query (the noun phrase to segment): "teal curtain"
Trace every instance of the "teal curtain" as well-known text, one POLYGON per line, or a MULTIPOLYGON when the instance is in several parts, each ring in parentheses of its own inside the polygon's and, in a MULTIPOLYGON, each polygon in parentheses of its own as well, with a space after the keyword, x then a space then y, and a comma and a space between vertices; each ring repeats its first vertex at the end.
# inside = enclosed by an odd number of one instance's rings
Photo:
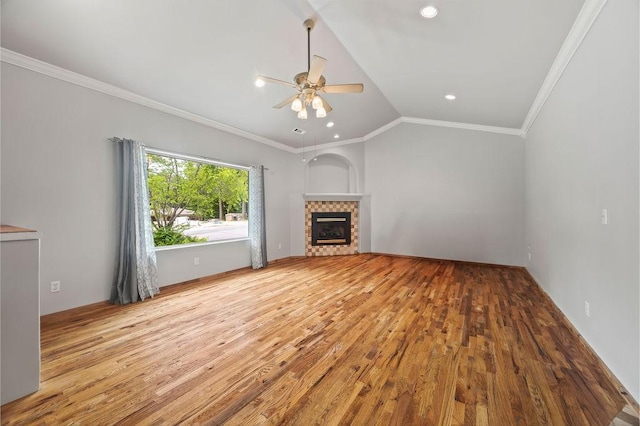
POLYGON ((157 273, 157 267, 148 197, 146 164, 144 147, 138 142, 129 139, 111 138, 116 145, 118 174, 119 178, 119 201, 118 205, 119 229, 119 240, 115 276, 112 287, 110 302, 117 304, 128 304, 153 296, 159 292, 157 273))
POLYGON ((251 250, 251 261, 253 269, 263 268, 267 266, 266 225, 264 183, 264 168, 262 165, 250 166, 249 173, 249 231, 251 250))

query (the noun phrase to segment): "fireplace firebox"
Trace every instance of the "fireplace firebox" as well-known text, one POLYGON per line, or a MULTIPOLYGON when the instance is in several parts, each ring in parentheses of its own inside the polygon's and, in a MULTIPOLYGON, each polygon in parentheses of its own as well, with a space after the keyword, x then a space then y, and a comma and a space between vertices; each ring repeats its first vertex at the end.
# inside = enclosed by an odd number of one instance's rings
POLYGON ((312 234, 312 246, 347 245, 351 245, 351 212, 317 212, 312 214, 312 222, 311 226, 312 234))

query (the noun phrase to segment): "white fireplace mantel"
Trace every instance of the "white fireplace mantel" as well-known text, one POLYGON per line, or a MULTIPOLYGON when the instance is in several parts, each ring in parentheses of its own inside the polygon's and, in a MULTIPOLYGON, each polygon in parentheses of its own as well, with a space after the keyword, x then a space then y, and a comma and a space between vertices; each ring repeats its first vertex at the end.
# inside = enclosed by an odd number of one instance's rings
POLYGON ((364 194, 360 193, 304 193, 303 198, 308 201, 360 201, 364 194))

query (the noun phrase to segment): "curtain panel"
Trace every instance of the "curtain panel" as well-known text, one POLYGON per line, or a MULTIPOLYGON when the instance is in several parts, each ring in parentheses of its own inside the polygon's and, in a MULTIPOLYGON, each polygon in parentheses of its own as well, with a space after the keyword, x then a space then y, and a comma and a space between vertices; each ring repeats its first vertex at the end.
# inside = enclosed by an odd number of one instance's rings
POLYGON ((253 270, 267 267, 266 229, 265 220, 264 170, 263 165, 252 165, 249 170, 249 231, 251 251, 251 262, 253 270))
POLYGON ((144 147, 138 142, 128 139, 112 138, 111 141, 116 143, 119 184, 118 192, 119 196, 118 210, 119 224, 119 238, 116 271, 111 293, 110 302, 118 304, 128 304, 153 296, 159 292, 159 288, 157 276, 157 264, 154 246, 147 187, 147 174, 144 147))

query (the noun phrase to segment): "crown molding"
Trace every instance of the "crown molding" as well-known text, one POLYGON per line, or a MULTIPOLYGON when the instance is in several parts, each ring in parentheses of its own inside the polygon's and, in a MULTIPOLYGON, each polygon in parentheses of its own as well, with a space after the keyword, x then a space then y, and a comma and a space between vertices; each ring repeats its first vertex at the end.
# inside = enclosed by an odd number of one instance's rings
POLYGON ((521 129, 500 127, 456 122, 409 117, 401 117, 401 121, 405 123, 418 124, 432 126, 446 127, 453 128, 486 132, 519 136, 523 136, 521 129))
MULTIPOLYGON (((44 75, 134 103, 188 120, 251 140, 294 154, 303 153, 303 148, 294 148, 276 141, 244 131, 181 109, 173 107, 120 88, 63 68, 21 54, 5 48, 0 48, 0 61, 36 72, 44 75)), ((327 148, 363 142, 395 126, 401 122, 401 117, 362 137, 333 143, 322 144, 322 148, 327 148)))
POLYGON ((333 142, 312 145, 308 145, 304 147, 294 149, 293 153, 298 154, 303 154, 313 150, 321 149, 325 149, 337 147, 347 145, 364 142, 364 138, 353 138, 348 140, 333 142))
POLYGON ((273 147, 292 153, 294 149, 282 143, 209 119, 199 115, 173 107, 106 83, 88 77, 15 52, 3 47, 0 51, 0 60, 4 62, 64 81, 105 94, 188 120, 273 147))
POLYGON ((400 117, 375 130, 364 136, 364 141, 371 139, 376 136, 387 131, 388 130, 394 127, 403 122, 403 117, 400 117))
MULTIPOLYGON (((342 141, 326 143, 316 146, 322 149, 331 148, 347 145, 364 142, 392 128, 396 126, 402 122, 402 117, 399 117, 364 136, 359 138, 354 138, 342 141)), ((296 155, 308 151, 308 149, 299 148, 295 150, 296 155)))
MULTIPOLYGON (((360 138, 356 138, 337 142, 316 145, 316 148, 324 149, 337 147, 357 143, 365 142, 382 133, 402 123, 418 124, 421 125, 443 127, 494 133, 519 136, 524 138, 524 135, 520 129, 481 125, 475 124, 454 122, 438 120, 426 119, 411 117, 400 117, 360 138)), ((296 149, 294 153, 298 154, 308 152, 309 146, 305 149, 301 148, 296 149)))
MULTIPOLYGON (((399 117, 364 136, 343 141, 321 144, 322 149, 364 142, 402 123, 407 123, 487 132, 520 136, 524 139, 572 58, 608 0, 586 0, 551 67, 520 129, 499 127, 410 117, 399 117)), ((295 154, 303 153, 305 148, 294 148, 276 141, 173 107, 114 86, 15 52, 2 47, 0 51, 1 61, 112 96, 198 123, 210 127, 295 154)))
POLYGON ((524 138, 529 131, 560 78, 564 72, 572 58, 599 15, 607 0, 586 0, 556 57, 522 125, 521 132, 524 138))

